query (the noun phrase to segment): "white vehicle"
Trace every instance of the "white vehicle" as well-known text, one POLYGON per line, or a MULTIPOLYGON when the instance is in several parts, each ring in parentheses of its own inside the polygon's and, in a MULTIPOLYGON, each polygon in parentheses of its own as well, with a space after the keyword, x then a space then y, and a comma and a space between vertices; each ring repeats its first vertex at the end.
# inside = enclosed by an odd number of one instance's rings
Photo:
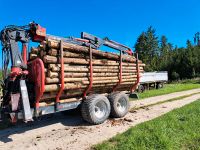
POLYGON ((163 71, 159 72, 146 72, 141 74, 140 83, 138 87, 138 92, 143 92, 144 90, 148 90, 153 87, 154 88, 158 89, 163 87, 164 83, 166 83, 168 80, 168 72, 166 71, 163 71))

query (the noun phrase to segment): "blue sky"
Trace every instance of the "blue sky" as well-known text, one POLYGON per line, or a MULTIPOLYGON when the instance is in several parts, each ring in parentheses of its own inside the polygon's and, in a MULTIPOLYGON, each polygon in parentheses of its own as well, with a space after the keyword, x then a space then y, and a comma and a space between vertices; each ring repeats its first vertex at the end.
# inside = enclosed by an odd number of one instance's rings
POLYGON ((65 36, 80 36, 80 31, 85 31, 101 37, 107 36, 111 39, 132 47, 135 43, 137 38, 141 32, 146 30, 151 24, 156 30, 157 36, 166 35, 169 41, 175 45, 181 46, 185 46, 186 40, 189 39, 193 41, 193 37, 196 32, 200 30, 200 0, 125 0, 55 0, 57 1, 49 0, 36 0, 32 1, 24 0, 0 0, 0 29, 7 25, 13 24, 20 25, 25 25, 32 21, 35 21, 47 29, 47 33, 54 35, 65 36))

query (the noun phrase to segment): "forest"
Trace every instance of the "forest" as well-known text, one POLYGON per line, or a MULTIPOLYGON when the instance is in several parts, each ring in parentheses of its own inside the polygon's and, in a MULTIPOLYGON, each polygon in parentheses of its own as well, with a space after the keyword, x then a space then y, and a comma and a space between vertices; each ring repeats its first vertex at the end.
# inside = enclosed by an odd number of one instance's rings
POLYGON ((169 79, 172 80, 178 80, 195 78, 200 76, 200 58, 199 60, 200 52, 200 46, 198 46, 194 44, 189 40, 186 41, 186 47, 181 47, 175 46, 171 43, 170 43, 165 35, 160 36, 160 38, 156 33, 156 31, 151 25, 148 29, 140 34, 134 46, 135 50, 138 54, 140 59, 146 64, 145 69, 146 72, 151 71, 168 71, 169 79))

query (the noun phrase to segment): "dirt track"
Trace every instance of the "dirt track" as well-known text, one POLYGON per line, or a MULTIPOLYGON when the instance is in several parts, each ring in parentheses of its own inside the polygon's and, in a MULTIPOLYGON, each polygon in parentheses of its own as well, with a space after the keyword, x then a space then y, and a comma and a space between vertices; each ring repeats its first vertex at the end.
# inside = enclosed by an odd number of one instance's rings
MULTIPOLYGON (((145 109, 140 109, 133 113, 129 113, 125 118, 121 119, 113 120, 111 119, 100 125, 92 126, 86 123, 81 119, 79 115, 71 116, 65 116, 60 114, 56 114, 51 118, 46 118, 39 122, 35 122, 32 124, 21 124, 15 127, 14 127, 0 131, 0 149, 21 149, 19 150, 26 149, 34 150, 55 149, 59 150, 70 149, 89 149, 91 145, 96 144, 112 137, 118 133, 122 133, 132 126, 139 124, 139 123, 147 121, 162 115, 176 108, 181 107, 198 99, 200 99, 200 94, 196 94, 194 95, 180 100, 169 102, 149 107, 145 109)), ((166 95, 150 98, 139 101, 131 102, 131 107, 135 106, 139 107, 155 103, 184 95, 200 92, 200 89, 196 89, 194 90, 174 93, 166 95)))

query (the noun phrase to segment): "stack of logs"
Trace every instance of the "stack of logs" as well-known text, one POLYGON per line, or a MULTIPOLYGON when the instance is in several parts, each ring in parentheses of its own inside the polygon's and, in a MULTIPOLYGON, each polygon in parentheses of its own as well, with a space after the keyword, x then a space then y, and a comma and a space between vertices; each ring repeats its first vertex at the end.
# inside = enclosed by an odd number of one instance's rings
MULTIPOLYGON (((90 50, 92 53, 93 75, 93 84, 90 93, 107 93, 112 91, 119 81, 120 71, 120 54, 106 52, 99 50, 94 49, 84 46, 82 46, 66 42, 63 42, 64 78, 64 90, 60 98, 63 99, 77 97, 81 97, 86 90, 90 83, 90 50)), ((50 38, 48 38, 43 42, 36 48, 31 48, 31 52, 29 54, 29 60, 32 60, 38 57, 43 60, 45 68, 45 76, 46 74, 45 83, 45 92, 42 98, 43 100, 50 99, 55 99, 56 96, 60 88, 61 82, 61 75, 60 52, 60 41, 50 38)), ((136 81, 137 79, 137 71, 136 58, 133 56, 123 54, 122 57, 122 82, 120 86, 114 90, 121 91, 129 91, 136 81)), ((138 61, 139 67, 140 72, 143 72, 144 63, 143 65, 141 61, 138 61)))

